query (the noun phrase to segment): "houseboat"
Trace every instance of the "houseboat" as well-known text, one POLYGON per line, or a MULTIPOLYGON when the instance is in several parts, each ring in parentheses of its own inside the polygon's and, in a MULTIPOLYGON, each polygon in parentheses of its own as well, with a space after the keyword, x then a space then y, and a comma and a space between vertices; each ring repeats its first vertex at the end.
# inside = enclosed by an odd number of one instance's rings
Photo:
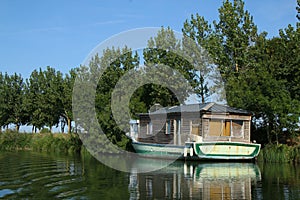
POLYGON ((255 158, 259 153, 261 145, 250 141, 251 112, 215 103, 204 103, 202 104, 192 104, 161 108, 151 112, 138 114, 138 120, 130 120, 130 132, 126 135, 131 138, 133 147, 138 154, 142 156, 175 159, 200 160, 208 159, 227 160, 249 160, 255 158))

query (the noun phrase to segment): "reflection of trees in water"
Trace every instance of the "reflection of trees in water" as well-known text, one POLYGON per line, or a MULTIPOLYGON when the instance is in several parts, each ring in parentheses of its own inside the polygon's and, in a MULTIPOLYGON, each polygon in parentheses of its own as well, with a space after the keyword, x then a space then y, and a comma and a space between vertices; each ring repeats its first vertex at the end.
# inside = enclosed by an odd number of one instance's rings
POLYGON ((251 184, 261 179, 260 171, 258 167, 251 163, 223 163, 201 164, 177 162, 161 170, 145 174, 139 174, 132 172, 130 176, 130 184, 129 186, 131 199, 135 199, 138 197, 142 197, 154 199, 158 198, 159 199, 165 198, 188 199, 192 198, 201 199, 251 199, 251 184))

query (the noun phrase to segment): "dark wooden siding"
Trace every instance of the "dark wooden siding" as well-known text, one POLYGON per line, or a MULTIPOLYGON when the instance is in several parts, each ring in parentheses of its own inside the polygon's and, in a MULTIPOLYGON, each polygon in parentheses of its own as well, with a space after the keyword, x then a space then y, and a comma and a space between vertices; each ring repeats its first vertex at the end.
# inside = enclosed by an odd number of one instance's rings
POLYGON ((199 130, 198 136, 199 135, 201 135, 201 129, 202 125, 201 120, 200 113, 196 112, 198 113, 183 113, 181 117, 182 126, 181 129, 181 133, 184 134, 190 134, 191 132, 191 126, 194 127, 198 126, 199 130))
POLYGON ((166 125, 167 121, 161 120, 165 117, 159 115, 155 116, 151 116, 151 120, 149 115, 142 115, 144 116, 140 116, 140 130, 139 134, 138 141, 142 142, 153 143, 167 144, 172 143, 173 145, 174 131, 174 120, 176 120, 177 116, 170 116, 169 115, 168 120, 170 120, 170 134, 166 134, 166 125), (150 124, 150 120, 152 124, 152 134, 150 134, 150 124), (148 130, 148 135, 147 132, 147 128, 148 130))
POLYGON ((203 141, 231 141, 250 142, 250 116, 228 115, 211 115, 206 113, 204 118, 200 118, 200 113, 182 113, 182 116, 178 113, 169 113, 167 116, 167 120, 165 115, 158 115, 150 116, 146 114, 140 115, 140 121, 139 134, 138 141, 143 142, 151 143, 172 144, 183 144, 189 137, 190 133, 203 137, 203 141), (209 123, 211 119, 228 120, 244 120, 244 133, 243 137, 223 136, 213 137, 208 135, 209 129, 209 123), (178 130, 178 120, 181 120, 181 128, 180 126, 181 135, 179 138, 175 132, 179 131, 178 130), (169 120, 170 126, 170 134, 166 133, 167 128, 166 124, 169 120), (150 121, 152 125, 152 135, 150 132, 150 121), (175 126, 175 120, 177 125, 175 126))

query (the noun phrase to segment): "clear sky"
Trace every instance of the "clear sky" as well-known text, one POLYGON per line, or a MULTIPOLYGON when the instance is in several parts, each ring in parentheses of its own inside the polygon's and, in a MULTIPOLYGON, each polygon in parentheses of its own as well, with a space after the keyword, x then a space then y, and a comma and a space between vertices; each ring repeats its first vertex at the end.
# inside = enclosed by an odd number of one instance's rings
MULTIPOLYGON (((169 26, 176 31, 180 31, 185 20, 190 18, 191 14, 198 14, 210 21, 218 19, 218 8, 222 5, 222 0, 102 0, 51 0, 47 1, 35 0, 0 0, 0 72, 21 73, 24 77, 28 77, 33 70, 42 67, 51 66, 66 74, 71 68, 78 67, 83 61, 92 49, 104 40, 113 35, 124 31, 136 28, 169 26)), ((250 11, 260 32, 267 31, 270 37, 278 35, 278 30, 287 27, 288 24, 296 25, 296 0, 245 0, 245 8, 250 11)))

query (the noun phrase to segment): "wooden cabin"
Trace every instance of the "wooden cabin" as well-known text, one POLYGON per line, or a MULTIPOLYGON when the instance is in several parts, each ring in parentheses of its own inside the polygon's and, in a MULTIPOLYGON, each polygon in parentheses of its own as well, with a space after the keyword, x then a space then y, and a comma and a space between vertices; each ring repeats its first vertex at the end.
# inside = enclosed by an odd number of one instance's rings
POLYGON ((250 143, 250 137, 251 113, 247 111, 226 106, 214 103, 205 103, 201 104, 193 104, 162 108, 153 112, 139 114, 139 120, 135 121, 137 133, 136 140, 140 142, 149 143, 165 144, 184 145, 185 142, 191 142, 226 141, 250 143))

